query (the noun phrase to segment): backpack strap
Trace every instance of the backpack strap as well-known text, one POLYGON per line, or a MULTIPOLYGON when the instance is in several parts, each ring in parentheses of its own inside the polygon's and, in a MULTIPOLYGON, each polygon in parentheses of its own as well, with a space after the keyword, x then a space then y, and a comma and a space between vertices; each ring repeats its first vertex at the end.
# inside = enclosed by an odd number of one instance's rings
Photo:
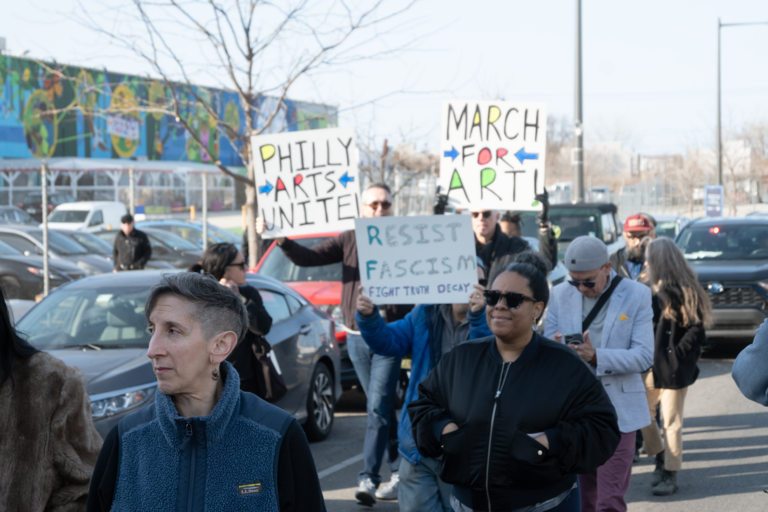
POLYGON ((582 332, 586 331, 594 320, 597 315, 607 302, 614 291, 623 278, 622 276, 616 275, 613 279, 610 286, 600 297, 598 301, 584 320, 582 324, 582 332))

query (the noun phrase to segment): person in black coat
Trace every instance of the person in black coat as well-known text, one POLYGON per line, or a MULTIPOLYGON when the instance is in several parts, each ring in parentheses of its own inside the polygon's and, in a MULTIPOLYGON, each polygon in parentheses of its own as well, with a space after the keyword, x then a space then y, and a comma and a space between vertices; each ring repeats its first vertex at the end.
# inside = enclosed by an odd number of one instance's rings
POLYGON ((656 416, 656 407, 660 404, 664 435, 664 444, 655 422, 642 430, 648 456, 656 456, 656 468, 652 479, 653 495, 672 495, 678 488, 675 475, 682 467, 682 435, 684 402, 688 387, 696 381, 699 371, 697 364, 705 338, 705 326, 711 323, 712 311, 710 300, 683 255, 671 239, 661 238, 649 243, 646 256, 653 293, 652 301, 654 316, 655 345, 654 364, 652 370, 645 374, 646 393, 652 418, 656 416))
POLYGON ((191 272, 203 272, 211 275, 223 285, 231 289, 242 298, 249 316, 249 325, 244 339, 237 345, 228 359, 233 365, 240 376, 242 391, 252 392, 261 398, 272 402, 276 401, 269 393, 257 354, 263 357, 268 351, 268 343, 263 347, 266 342, 263 338, 271 329, 272 319, 265 308, 258 290, 248 285, 246 278, 247 263, 243 254, 232 243, 218 243, 209 246, 203 254, 201 262, 189 268, 191 272))
POLYGON ((151 245, 148 238, 145 233, 139 230, 135 229, 133 215, 127 214, 121 218, 121 231, 116 234, 113 249, 113 261, 115 269, 114 272, 122 271, 137 270, 143 269, 151 257, 152 252, 151 245))
POLYGON ((602 384, 571 348, 536 334, 536 326, 549 300, 546 263, 538 256, 529 252, 518 256, 516 261, 501 271, 489 290, 484 291, 487 323, 494 336, 463 343, 442 357, 437 366, 419 386, 419 398, 408 406, 413 436, 420 454, 434 458, 442 457, 440 479, 453 485, 450 505, 457 511, 517 510, 546 503, 548 507, 535 509, 562 512, 580 511, 582 506, 576 474, 592 472, 611 458, 619 443, 620 434, 616 412, 602 384))

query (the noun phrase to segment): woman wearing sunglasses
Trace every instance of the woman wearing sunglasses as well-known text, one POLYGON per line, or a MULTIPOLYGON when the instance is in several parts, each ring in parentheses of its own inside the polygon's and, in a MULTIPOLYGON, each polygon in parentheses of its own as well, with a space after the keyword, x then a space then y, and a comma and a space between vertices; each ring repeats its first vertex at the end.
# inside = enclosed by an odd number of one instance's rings
POLYGON ((262 337, 269 333, 272 323, 272 319, 266 310, 258 290, 248 285, 246 279, 246 261, 244 255, 232 243, 219 243, 210 245, 203 254, 201 262, 187 269, 191 272, 208 274, 236 293, 241 296, 249 315, 249 327, 245 337, 236 347, 228 358, 240 376, 240 390, 254 393, 262 398, 274 402, 274 397, 266 396, 261 366, 255 354, 266 355, 268 344, 262 337))
POLYGON ((493 336, 459 345, 441 359, 437 367, 419 386, 419 399, 407 407, 416 444, 422 456, 436 458, 443 456, 440 478, 453 486, 450 504, 459 512, 483 511, 568 512, 581 510, 576 474, 593 471, 610 458, 619 442, 620 436, 615 411, 601 384, 572 350, 536 333, 536 328, 549 300, 546 263, 533 253, 522 253, 494 279, 490 289, 484 292, 487 322, 493 336))

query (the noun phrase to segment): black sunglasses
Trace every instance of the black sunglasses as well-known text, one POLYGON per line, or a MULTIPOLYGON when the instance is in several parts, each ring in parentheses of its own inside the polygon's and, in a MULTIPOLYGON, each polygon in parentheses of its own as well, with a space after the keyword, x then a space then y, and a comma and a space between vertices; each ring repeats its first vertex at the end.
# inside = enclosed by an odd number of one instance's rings
POLYGON ((383 210, 387 210, 391 208, 392 204, 391 202, 385 201, 381 202, 377 201, 374 201, 366 204, 373 210, 377 210, 380 205, 382 209, 383 210))
POLYGON ((483 295, 488 306, 493 307, 497 305, 502 297, 503 297, 508 309, 516 309, 520 307, 524 301, 538 302, 537 300, 526 295, 512 292, 503 293, 497 290, 484 290, 483 295))
POLYGON ((569 280, 568 283, 577 288, 581 286, 583 286, 590 289, 594 287, 596 285, 596 281, 587 281, 569 280))
POLYGON ((473 218, 478 218, 479 215, 481 215, 486 219, 490 218, 492 212, 490 211, 484 211, 482 212, 472 212, 471 214, 473 218))
POLYGON ((246 262, 245 261, 238 263, 233 263, 226 266, 229 267, 240 267, 242 271, 243 270, 246 270, 247 266, 246 262))

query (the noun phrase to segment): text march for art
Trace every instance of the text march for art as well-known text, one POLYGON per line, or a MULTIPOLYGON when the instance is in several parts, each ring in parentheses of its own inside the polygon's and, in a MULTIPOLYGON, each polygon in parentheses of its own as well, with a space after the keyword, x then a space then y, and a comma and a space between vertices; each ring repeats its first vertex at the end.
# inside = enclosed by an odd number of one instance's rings
POLYGON ((466 215, 450 215, 446 216, 428 216, 361 218, 354 220, 361 278, 364 294, 370 297, 375 304, 398 304, 431 303, 436 304, 467 303, 472 285, 478 282, 474 241, 470 217, 466 215))
POLYGON ((546 145, 546 106, 541 103, 524 103, 497 101, 463 101, 453 100, 443 102, 441 129, 441 187, 448 195, 450 204, 457 208, 500 210, 537 210, 534 197, 543 191, 545 175, 546 145))
POLYGON ((259 215, 265 220, 266 230, 262 237, 267 239, 287 236, 345 230, 354 228, 354 219, 360 215, 361 205, 359 190, 358 167, 359 160, 353 130, 346 128, 335 128, 301 132, 261 135, 252 138, 252 147, 258 196, 259 215))

